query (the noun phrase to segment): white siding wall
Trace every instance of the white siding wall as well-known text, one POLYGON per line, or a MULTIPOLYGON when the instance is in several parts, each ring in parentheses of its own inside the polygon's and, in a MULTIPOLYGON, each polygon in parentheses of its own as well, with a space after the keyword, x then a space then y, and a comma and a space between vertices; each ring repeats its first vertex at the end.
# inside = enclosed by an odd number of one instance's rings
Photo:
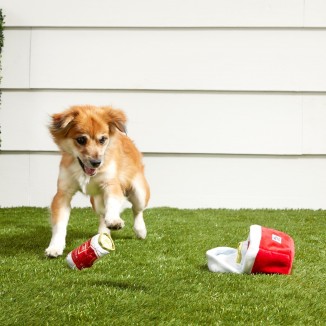
MULTIPOLYGON (((0 167, 0 206, 48 206, 55 191, 59 156, 46 128, 51 113, 60 111, 74 104, 112 105, 125 110, 129 118, 129 135, 144 154, 147 175, 152 189, 151 206, 254 208, 326 208, 326 2, 319 0, 247 0, 157 1, 143 0, 101 1, 77 0, 48 2, 39 0, 0 0, 0 6, 6 16, 5 43, 2 61, 2 103, 0 111, 1 136, 0 167)), ((84 206, 89 202, 82 196, 77 196, 73 205, 84 206)))

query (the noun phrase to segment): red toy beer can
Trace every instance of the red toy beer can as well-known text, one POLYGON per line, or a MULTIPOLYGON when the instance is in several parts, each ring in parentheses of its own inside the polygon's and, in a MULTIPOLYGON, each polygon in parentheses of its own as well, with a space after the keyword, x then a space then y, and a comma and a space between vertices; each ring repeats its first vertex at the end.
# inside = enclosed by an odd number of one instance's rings
POLYGON ((82 270, 80 269, 88 268, 92 266, 96 260, 106 255, 111 251, 115 251, 115 246, 110 234, 106 233, 101 233, 94 236, 90 239, 81 245, 70 252, 67 256, 66 260, 70 268, 75 269, 82 270))

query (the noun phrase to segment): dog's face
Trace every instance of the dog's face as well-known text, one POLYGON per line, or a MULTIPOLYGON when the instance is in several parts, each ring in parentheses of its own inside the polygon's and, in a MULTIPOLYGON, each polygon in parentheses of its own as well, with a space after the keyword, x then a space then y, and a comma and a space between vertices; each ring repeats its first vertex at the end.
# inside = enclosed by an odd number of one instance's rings
POLYGON ((52 121, 49 128, 54 140, 61 150, 73 156, 79 163, 85 174, 92 176, 96 174, 99 168, 103 165, 106 151, 112 139, 118 131, 125 132, 126 117, 122 111, 113 109, 109 107, 79 106, 75 106, 63 112, 52 116, 52 121))

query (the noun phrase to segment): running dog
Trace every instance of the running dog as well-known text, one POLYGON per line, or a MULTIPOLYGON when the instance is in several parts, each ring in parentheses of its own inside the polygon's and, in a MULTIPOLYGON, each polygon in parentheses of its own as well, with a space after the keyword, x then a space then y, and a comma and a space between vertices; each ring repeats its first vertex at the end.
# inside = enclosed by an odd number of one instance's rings
POLYGON ((141 154, 126 134, 126 116, 122 111, 107 107, 83 106, 74 106, 61 113, 52 115, 49 129, 55 142, 59 148, 62 154, 56 192, 51 205, 52 238, 48 247, 45 252, 48 257, 56 257, 62 255, 66 241, 66 235, 70 212, 70 203, 75 193, 79 191, 90 196, 92 206, 100 218, 98 233, 124 228, 124 222, 120 217, 121 208, 126 197, 131 202, 134 219, 133 229, 137 237, 143 239, 147 236, 147 232, 143 217, 143 211, 147 206, 150 195, 149 187, 144 175, 144 167, 141 154))

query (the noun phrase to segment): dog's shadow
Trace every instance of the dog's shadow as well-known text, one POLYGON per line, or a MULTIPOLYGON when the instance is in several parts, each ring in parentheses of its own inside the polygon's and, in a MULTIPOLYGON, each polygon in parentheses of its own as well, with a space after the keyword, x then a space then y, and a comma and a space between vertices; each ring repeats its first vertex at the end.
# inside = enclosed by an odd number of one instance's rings
MULTIPOLYGON (((44 250, 48 245, 50 241, 51 237, 51 230, 49 226, 45 225, 46 226, 35 226, 33 230, 25 230, 18 228, 13 232, 2 236, 0 241, 1 253, 2 256, 14 256, 20 253, 30 253, 39 254, 40 257, 44 257, 44 250)), ((85 242, 88 238, 87 232, 81 232, 77 230, 70 230, 69 240, 71 241, 75 238, 85 238, 85 242)))
MULTIPOLYGON (((12 223, 2 223, 3 230, 8 229, 8 232, 4 232, 0 239, 0 255, 5 256, 14 256, 20 253, 28 253, 37 255, 41 258, 46 257, 44 252, 50 241, 51 237, 51 228, 46 223, 44 226, 40 225, 35 226, 34 229, 26 228, 22 225, 16 226, 12 223), (14 225, 15 230, 11 231, 14 225)), ((81 230, 73 228, 69 228, 67 234, 67 247, 70 247, 72 242, 73 242, 77 239, 81 239, 80 244, 89 239, 97 233, 96 229, 93 233, 88 230, 81 230)), ((112 237, 115 242, 121 240, 132 240, 136 238, 129 232, 124 232, 121 230, 111 232, 112 237)))
POLYGON ((46 240, 42 235, 47 232, 45 227, 38 227, 32 232, 23 232, 20 234, 10 235, 6 235, 2 237, 0 247, 1 245, 1 256, 14 256, 20 253, 25 252, 33 252, 37 253, 39 250, 39 248, 44 248, 43 251, 44 252, 46 240))

